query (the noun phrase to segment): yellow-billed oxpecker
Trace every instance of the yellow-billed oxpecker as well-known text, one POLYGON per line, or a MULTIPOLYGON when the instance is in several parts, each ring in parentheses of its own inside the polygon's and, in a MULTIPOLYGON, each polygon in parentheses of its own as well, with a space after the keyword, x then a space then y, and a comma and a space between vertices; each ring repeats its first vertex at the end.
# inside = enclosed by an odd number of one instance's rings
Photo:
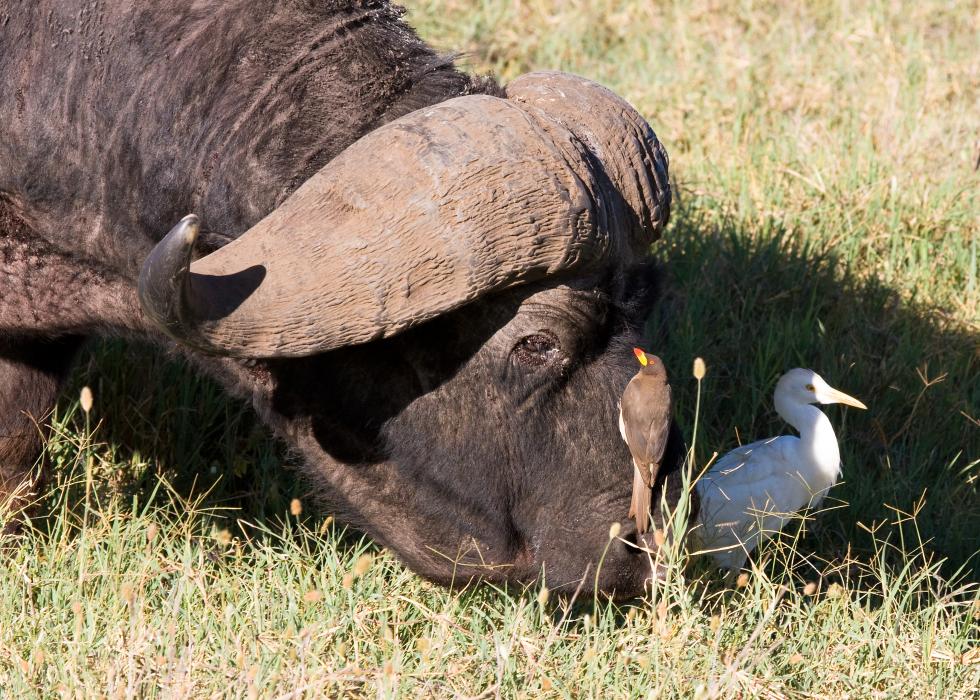
POLYGON ((628 384, 621 399, 619 422, 620 432, 630 451, 634 467, 633 491, 628 517, 635 517, 639 534, 647 532, 652 498, 652 489, 665 451, 672 418, 672 396, 665 368, 661 359, 634 347, 634 352, 641 366, 639 371, 628 384))

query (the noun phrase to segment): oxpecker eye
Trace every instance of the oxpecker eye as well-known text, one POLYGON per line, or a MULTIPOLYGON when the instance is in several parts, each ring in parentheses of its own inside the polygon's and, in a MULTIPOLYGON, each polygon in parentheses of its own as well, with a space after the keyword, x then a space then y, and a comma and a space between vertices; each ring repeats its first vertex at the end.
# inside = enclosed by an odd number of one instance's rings
POLYGON ((639 348, 634 348, 633 351, 637 359, 643 367, 648 365, 648 360, 646 355, 644 351, 639 348))

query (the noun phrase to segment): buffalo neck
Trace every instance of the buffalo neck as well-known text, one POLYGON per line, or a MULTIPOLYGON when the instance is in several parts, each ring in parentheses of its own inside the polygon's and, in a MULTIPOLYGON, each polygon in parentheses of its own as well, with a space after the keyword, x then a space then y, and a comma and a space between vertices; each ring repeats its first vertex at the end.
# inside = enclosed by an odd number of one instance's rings
POLYGON ((277 0, 215 3, 204 12, 191 0, 162 3, 96 2, 79 9, 74 3, 38 0, 13 13, 0 29, 0 119, 5 133, 0 153, 0 190, 25 203, 34 212, 39 234, 56 246, 95 257, 134 278, 147 251, 182 215, 199 212, 206 228, 233 239, 271 211, 311 175, 359 137, 402 113, 472 91, 492 89, 491 82, 477 83, 434 53, 401 19, 401 11, 386 2, 281 3, 277 0), (33 171, 42 162, 51 170, 30 184, 16 174, 33 171), (136 233, 145 241, 143 248, 130 243, 136 233))

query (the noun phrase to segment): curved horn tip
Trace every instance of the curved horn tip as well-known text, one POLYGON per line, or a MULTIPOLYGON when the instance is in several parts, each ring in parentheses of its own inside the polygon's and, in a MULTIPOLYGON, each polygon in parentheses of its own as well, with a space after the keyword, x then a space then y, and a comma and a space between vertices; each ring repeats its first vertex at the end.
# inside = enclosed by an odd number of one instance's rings
POLYGON ((145 312, 162 330, 176 337, 182 321, 186 280, 195 242, 200 230, 200 220, 196 215, 191 214, 181 219, 152 250, 142 264, 137 287, 138 297, 145 312))
POLYGON ((196 242, 200 229, 200 222, 199 217, 195 214, 191 213, 182 218, 167 236, 181 236, 183 245, 191 246, 196 242))

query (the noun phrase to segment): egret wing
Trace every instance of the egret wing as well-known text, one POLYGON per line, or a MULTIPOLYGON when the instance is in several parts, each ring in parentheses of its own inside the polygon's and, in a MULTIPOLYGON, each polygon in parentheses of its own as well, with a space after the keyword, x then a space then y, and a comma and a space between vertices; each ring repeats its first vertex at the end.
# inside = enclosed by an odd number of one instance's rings
POLYGON ((821 474, 807 474, 800 454, 801 444, 798 438, 791 436, 782 436, 758 441, 735 449, 716 462, 699 483, 699 490, 735 491, 747 494, 757 505, 766 500, 770 500, 775 511, 794 512, 808 505, 816 505, 830 486, 821 474))
POLYGON ((701 502, 699 519, 701 526, 698 536, 706 549, 729 548, 729 552, 713 554, 721 566, 737 568, 762 539, 767 539, 780 530, 796 512, 809 504, 819 501, 826 489, 819 484, 810 485, 800 472, 799 439, 791 436, 782 436, 752 443, 733 450, 720 459, 696 485, 701 502))

